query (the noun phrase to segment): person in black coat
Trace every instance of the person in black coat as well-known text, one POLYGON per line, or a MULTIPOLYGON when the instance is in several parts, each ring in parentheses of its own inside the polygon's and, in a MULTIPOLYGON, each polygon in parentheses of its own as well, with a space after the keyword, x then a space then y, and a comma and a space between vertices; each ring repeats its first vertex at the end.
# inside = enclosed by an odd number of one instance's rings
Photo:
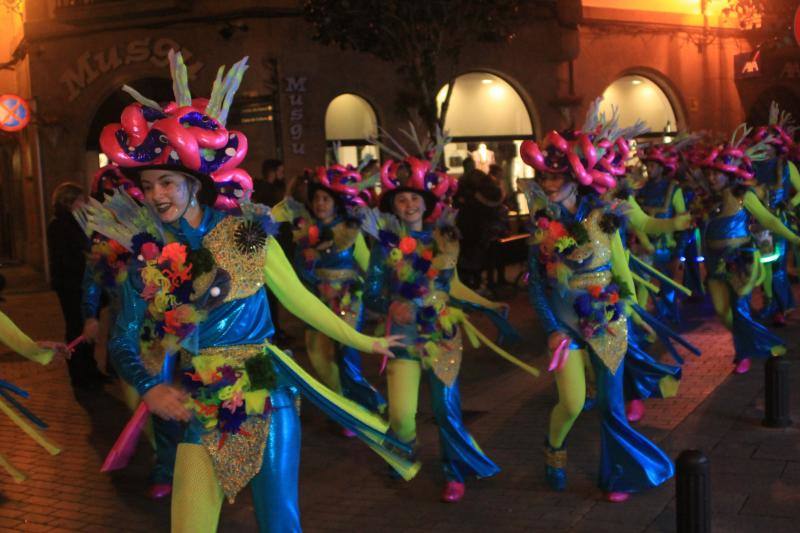
MULTIPOLYGON (((81 186, 72 182, 64 182, 53 191, 52 204, 54 215, 47 227, 47 234, 51 280, 51 288, 57 293, 66 325, 65 341, 69 343, 82 334, 84 323, 81 304, 82 298, 82 285, 87 254, 90 247, 89 241, 79 224, 72 215, 72 211, 82 206, 85 201, 85 193, 81 186)), ((85 389, 99 389, 108 378, 99 371, 94 356, 93 344, 85 342, 77 346, 68 362, 68 368, 73 387, 85 389)))

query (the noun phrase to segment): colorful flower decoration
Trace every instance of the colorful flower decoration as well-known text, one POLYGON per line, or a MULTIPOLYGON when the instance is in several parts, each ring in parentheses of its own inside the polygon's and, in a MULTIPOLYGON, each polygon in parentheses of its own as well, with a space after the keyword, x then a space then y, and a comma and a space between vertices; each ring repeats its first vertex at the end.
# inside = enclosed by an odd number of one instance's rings
POLYGON ((608 326, 619 318, 625 309, 620 299, 619 288, 614 282, 604 287, 597 285, 587 287, 586 292, 576 297, 573 303, 573 307, 578 317, 578 326, 584 338, 590 339, 605 333, 608 326))

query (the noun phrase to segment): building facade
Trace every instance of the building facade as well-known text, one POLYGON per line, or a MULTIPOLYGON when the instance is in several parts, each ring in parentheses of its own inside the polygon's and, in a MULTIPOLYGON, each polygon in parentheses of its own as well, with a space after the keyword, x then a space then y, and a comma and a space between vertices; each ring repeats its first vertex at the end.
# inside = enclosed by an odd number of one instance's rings
MULTIPOLYGON (((170 49, 181 49, 187 61, 191 86, 196 95, 207 95, 219 64, 229 65, 248 54, 250 67, 244 79, 229 126, 245 133, 251 143, 245 168, 257 178, 263 158, 283 158, 289 176, 326 161, 334 141, 340 141, 339 159, 353 160, 371 150, 366 139, 380 127, 392 133, 407 125, 404 113, 396 107, 400 81, 393 65, 363 54, 322 46, 311 40, 311 26, 303 20, 299 1, 207 0, 50 0, 27 4, 24 34, 26 47, 24 97, 35 95, 36 121, 26 134, 36 141, 21 148, 36 165, 29 170, 45 199, 59 183, 68 179, 86 184, 103 160, 96 141, 103 125, 117 120, 122 107, 131 101, 120 89, 124 83, 159 101, 171 98, 166 56, 170 49)), ((551 129, 579 124, 592 99, 600 95, 643 113, 654 112, 651 127, 660 133, 689 129, 731 130, 745 115, 734 75, 733 55, 751 51, 750 44, 737 33, 696 10, 701 2, 682 1, 676 12, 650 11, 651 2, 553 0, 528 3, 521 14, 523 22, 509 41, 495 44, 471 43, 461 55, 446 125, 452 138, 446 162, 457 175, 467 155, 480 165, 499 164, 511 181, 528 172, 515 155, 522 139, 536 137, 551 129)), ((50 213, 46 201, 36 201, 36 186, 26 195, 26 250, 17 257, 37 268, 44 269, 42 227, 50 213)))

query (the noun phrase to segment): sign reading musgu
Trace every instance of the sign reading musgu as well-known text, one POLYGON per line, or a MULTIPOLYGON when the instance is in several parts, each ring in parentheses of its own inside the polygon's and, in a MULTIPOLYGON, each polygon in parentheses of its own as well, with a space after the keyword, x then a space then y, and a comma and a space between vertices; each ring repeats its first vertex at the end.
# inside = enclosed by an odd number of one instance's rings
POLYGON ((30 122, 30 110, 26 101, 22 98, 16 95, 8 94, 0 95, 0 130, 8 132, 14 132, 22 129, 30 122))
POLYGON ((84 90, 99 78, 101 74, 105 74, 124 66, 148 61, 157 67, 163 68, 168 65, 168 53, 171 49, 180 50, 187 65, 190 80, 202 69, 203 63, 191 60, 193 53, 170 38, 159 38, 155 39, 147 37, 141 39, 133 40, 124 45, 114 45, 104 50, 96 51, 86 51, 77 58, 74 67, 65 69, 59 79, 66 87, 68 101, 72 101, 79 97, 84 90))

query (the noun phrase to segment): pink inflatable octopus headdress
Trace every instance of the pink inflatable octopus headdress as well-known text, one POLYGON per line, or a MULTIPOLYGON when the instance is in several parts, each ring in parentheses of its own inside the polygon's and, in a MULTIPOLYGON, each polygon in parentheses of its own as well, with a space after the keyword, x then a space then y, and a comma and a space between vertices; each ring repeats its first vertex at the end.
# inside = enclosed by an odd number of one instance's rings
POLYGON ((157 169, 172 169, 188 173, 201 181, 208 202, 220 210, 237 211, 240 201, 249 199, 253 189, 252 179, 246 171, 237 167, 246 157, 248 145, 245 135, 240 132, 226 129, 226 120, 235 93, 247 68, 247 56, 235 64, 223 78, 224 67, 220 67, 209 99, 191 97, 188 85, 188 73, 180 53, 170 51, 169 56, 175 100, 164 107, 146 98, 130 87, 122 87, 137 100, 123 110, 120 123, 109 124, 101 132, 100 147, 111 161, 136 181, 139 174, 130 170, 157 169))
POLYGON ((520 147, 520 155, 524 162, 538 171, 553 173, 566 173, 582 185, 594 188, 597 192, 603 193, 617 185, 616 177, 625 175, 625 164, 630 154, 629 139, 648 131, 643 122, 637 122, 633 127, 622 129, 618 127, 618 111, 615 107, 609 119, 598 110, 602 99, 598 98, 589 109, 586 122, 582 130, 558 132, 553 130, 546 135, 542 144, 530 140, 524 141, 520 147))
POLYGON ((323 189, 341 202, 344 207, 366 207, 369 203, 371 195, 358 168, 349 165, 345 166, 337 163, 328 167, 321 166, 317 168, 309 185, 309 201, 313 196, 315 190, 323 189))
POLYGON ((707 149, 701 157, 697 157, 695 164, 701 168, 717 170, 726 174, 738 182, 749 182, 755 178, 755 173, 752 162, 767 159, 769 155, 769 137, 748 145, 746 140, 751 130, 743 123, 735 129, 729 143, 707 149))

